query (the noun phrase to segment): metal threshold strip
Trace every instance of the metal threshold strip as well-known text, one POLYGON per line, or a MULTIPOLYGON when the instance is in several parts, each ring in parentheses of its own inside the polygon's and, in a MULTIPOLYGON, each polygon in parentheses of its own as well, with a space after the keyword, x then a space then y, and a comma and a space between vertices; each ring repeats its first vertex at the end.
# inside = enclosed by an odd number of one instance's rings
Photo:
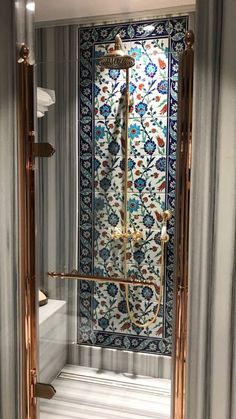
POLYGON ((127 284, 135 286, 142 285, 155 285, 155 282, 150 280, 144 280, 134 279, 130 277, 123 278, 119 277, 109 277, 107 276, 101 277, 89 275, 80 275, 80 274, 76 272, 77 273, 71 272, 73 273, 52 272, 48 272, 48 276, 52 278, 70 279, 77 280, 83 280, 97 282, 104 283, 108 282, 113 283, 127 285, 127 284))

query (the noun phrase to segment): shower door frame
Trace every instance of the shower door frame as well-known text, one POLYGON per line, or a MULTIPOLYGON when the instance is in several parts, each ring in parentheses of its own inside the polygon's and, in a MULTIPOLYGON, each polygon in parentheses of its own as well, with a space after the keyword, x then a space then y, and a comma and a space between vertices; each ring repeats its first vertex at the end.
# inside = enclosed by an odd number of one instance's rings
MULTIPOLYGON (((36 381, 37 377, 37 365, 38 361, 37 346, 37 314, 38 316, 35 270, 35 196, 34 173, 34 158, 40 154, 34 142, 34 98, 33 93, 34 87, 33 70, 33 66, 29 64, 29 50, 24 46, 21 51, 21 61, 19 73, 19 93, 20 99, 19 110, 20 132, 18 146, 19 182, 20 226, 19 243, 20 241, 20 260, 21 294, 22 328, 24 337, 22 355, 22 369, 23 373, 22 386, 23 390, 22 411, 22 419, 37 419, 37 385, 36 381)), ((177 360, 175 353, 174 358, 177 367, 182 368, 185 361, 180 356, 177 360)), ((184 414, 176 404, 176 413, 180 416, 174 416, 174 419, 184 418, 184 414)), ((174 391, 172 397, 176 403, 176 382, 174 382, 174 391)), ((183 355, 186 355, 186 335, 185 340, 183 355)), ((184 382, 182 382, 182 389, 181 394, 184 398, 184 382)), ((187 318, 186 304, 184 321, 186 322, 187 318)), ((41 156, 49 156, 50 154, 42 152, 41 156)), ((176 330, 179 324, 177 321, 176 330)))

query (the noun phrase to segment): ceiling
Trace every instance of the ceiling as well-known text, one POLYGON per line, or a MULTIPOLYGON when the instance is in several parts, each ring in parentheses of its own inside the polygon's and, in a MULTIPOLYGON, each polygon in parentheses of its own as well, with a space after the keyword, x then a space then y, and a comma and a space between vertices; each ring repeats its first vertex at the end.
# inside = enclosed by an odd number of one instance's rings
POLYGON ((125 13, 126 14, 139 13, 143 13, 143 17, 152 11, 161 9, 166 10, 172 7, 175 12, 179 7, 184 13, 184 8, 187 12, 195 4, 195 0, 36 0, 36 21, 53 21, 57 20, 89 18, 93 17, 125 13))

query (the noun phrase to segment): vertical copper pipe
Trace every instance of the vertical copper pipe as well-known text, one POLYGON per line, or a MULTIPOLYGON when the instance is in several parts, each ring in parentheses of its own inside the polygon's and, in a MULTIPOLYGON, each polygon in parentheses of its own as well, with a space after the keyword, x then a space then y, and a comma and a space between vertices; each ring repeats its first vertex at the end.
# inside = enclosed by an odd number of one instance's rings
POLYGON ((172 415, 172 419, 185 419, 186 373, 186 356, 187 334, 187 317, 188 295, 188 255, 189 233, 189 206, 191 183, 191 152, 192 130, 193 75, 193 71, 194 53, 192 47, 194 40, 194 36, 192 31, 188 31, 185 37, 186 49, 181 56, 179 68, 179 95, 178 100, 179 106, 178 123, 177 157, 176 180, 176 221, 175 228, 176 232, 175 253, 175 323, 175 333, 173 349, 174 357, 172 415))
POLYGON ((26 419, 36 419, 36 400, 35 396, 36 368, 37 353, 36 348, 36 298, 35 275, 35 212, 34 189, 34 162, 32 156, 32 145, 34 141, 34 105, 33 82, 33 66, 29 64, 29 51, 27 47, 23 45, 20 52, 19 67, 19 79, 18 77, 19 93, 18 118, 19 123, 18 156, 19 199, 19 258, 21 303, 22 321, 22 332, 23 336, 22 347, 22 357, 21 361, 22 369, 22 391, 23 395, 22 406, 22 416, 26 419))

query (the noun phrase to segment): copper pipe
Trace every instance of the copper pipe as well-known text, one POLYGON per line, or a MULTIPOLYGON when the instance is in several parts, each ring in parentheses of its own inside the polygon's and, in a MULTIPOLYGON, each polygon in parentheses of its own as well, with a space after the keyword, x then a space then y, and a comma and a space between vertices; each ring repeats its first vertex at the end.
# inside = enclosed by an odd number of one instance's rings
POLYGON ((48 272, 48 276, 52 278, 70 279, 77 280, 83 280, 102 283, 109 282, 111 283, 122 284, 126 285, 127 284, 135 286, 144 285, 155 285, 154 281, 146 280, 144 281, 130 278, 110 277, 101 277, 89 275, 81 275, 77 273, 70 273, 52 272, 48 272))
POLYGON ((179 65, 179 95, 178 99, 179 103, 178 124, 177 156, 176 183, 176 224, 175 229, 176 233, 175 250, 175 309, 174 314, 175 324, 175 334, 173 347, 174 359, 172 409, 172 419, 185 419, 186 373, 187 322, 188 290, 188 255, 189 233, 189 208, 191 181, 191 152, 192 130, 192 113, 193 91, 193 71, 194 53, 192 48, 194 41, 194 36, 192 31, 187 31, 185 37, 186 49, 182 54, 179 65))

